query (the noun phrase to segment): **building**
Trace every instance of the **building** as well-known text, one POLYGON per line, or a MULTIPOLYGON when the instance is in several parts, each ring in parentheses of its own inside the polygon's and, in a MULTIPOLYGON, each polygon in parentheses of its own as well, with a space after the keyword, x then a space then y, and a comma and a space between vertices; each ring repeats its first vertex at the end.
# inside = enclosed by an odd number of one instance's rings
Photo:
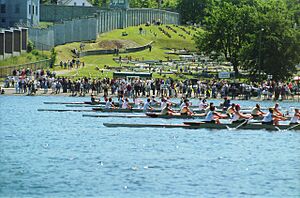
POLYGON ((92 5, 86 0, 58 0, 57 3, 58 5, 62 5, 75 6, 84 6, 91 7, 92 5))
POLYGON ((40 12, 40 0, 0 0, 0 26, 1 28, 5 28, 17 26, 36 26, 39 24, 40 12))

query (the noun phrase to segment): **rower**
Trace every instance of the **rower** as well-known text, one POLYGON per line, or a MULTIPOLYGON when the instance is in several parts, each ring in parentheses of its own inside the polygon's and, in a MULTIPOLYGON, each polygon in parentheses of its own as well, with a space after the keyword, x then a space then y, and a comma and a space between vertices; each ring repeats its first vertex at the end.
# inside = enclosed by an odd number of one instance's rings
POLYGON ((273 108, 269 108, 269 112, 265 115, 262 121, 262 124, 273 125, 278 125, 280 120, 286 120, 286 118, 274 114, 274 110, 273 108))
POLYGON ((100 100, 96 100, 96 96, 93 94, 91 94, 91 104, 95 104, 100 102, 100 100))
POLYGON ((146 112, 154 110, 153 109, 150 104, 150 100, 151 101, 149 97, 145 103, 144 102, 143 111, 146 112))
POLYGON ((115 109, 116 108, 114 104, 113 103, 112 98, 109 98, 107 102, 106 101, 105 109, 110 109, 111 108, 115 109))
POLYGON ((164 97, 162 97, 160 105, 161 105, 161 109, 164 109, 167 105, 166 101, 164 97))
POLYGON ((276 103, 273 109, 274 110, 273 113, 279 116, 284 116, 284 114, 279 111, 279 103, 276 103))
POLYGON ((235 105, 236 107, 235 103, 232 103, 230 107, 227 109, 226 113, 230 119, 231 118, 232 118, 235 113, 235 105))
POLYGON ((193 114, 195 114, 190 110, 189 105, 189 100, 186 99, 183 106, 181 107, 180 112, 181 115, 189 115, 189 116, 193 114))
POLYGON ((122 109, 132 109, 132 107, 133 106, 129 105, 129 99, 127 98, 126 97, 122 105, 122 109))
POLYGON ((235 111, 233 116, 231 120, 232 123, 241 123, 245 121, 245 119, 249 119, 253 117, 250 115, 244 114, 240 112, 240 105, 237 104, 235 107, 235 111))
POLYGON ((205 123, 211 123, 220 124, 219 118, 220 119, 227 117, 227 116, 222 115, 218 113, 215 111, 215 107, 213 106, 211 106, 208 113, 207 114, 204 120, 205 123))
POLYGON ((226 109, 230 107, 230 100, 226 97, 224 97, 224 102, 220 104, 222 105, 220 106, 223 106, 223 109, 226 110, 228 110, 226 109))
POLYGON ((205 115, 207 115, 210 110, 210 107, 215 105, 214 104, 212 101, 207 108, 205 110, 205 115))
POLYGON ((201 100, 199 104, 199 110, 202 111, 200 110, 205 110, 208 106, 208 104, 205 98, 204 98, 202 101, 200 97, 199 100, 201 100))
POLYGON ((151 100, 150 105, 153 106, 159 103, 159 102, 155 100, 155 96, 152 96, 151 100))
POLYGON ((300 117, 300 113, 299 109, 295 109, 295 111, 294 115, 290 121, 290 125, 299 124, 300 117))
POLYGON ((161 114, 162 115, 173 115, 173 113, 177 113, 175 111, 171 109, 171 104, 169 103, 167 103, 165 107, 162 109, 161 114))
POLYGON ((257 105, 252 109, 251 114, 253 117, 260 117, 265 115, 265 113, 261 111, 261 108, 259 104, 255 104, 257 105))

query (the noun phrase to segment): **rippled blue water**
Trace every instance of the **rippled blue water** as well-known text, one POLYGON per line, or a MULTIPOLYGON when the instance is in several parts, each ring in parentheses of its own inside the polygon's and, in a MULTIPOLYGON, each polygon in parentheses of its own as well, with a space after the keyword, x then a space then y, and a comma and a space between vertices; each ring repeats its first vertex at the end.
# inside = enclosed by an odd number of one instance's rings
MULTIPOLYGON (((42 101, 82 101, 82 98, 57 97, 26 97, 0 96, 0 102, 1 124, 0 129, 0 196, 35 197, 33 196, 60 197, 94 196, 101 197, 204 197, 300 197, 300 132, 290 132, 242 131, 211 130, 161 129, 116 129, 103 127, 102 122, 179 123, 182 120, 134 119, 106 118, 102 119, 81 117, 83 113, 67 112, 63 113, 47 112, 38 112, 37 108, 67 108, 62 105, 45 105, 42 101)), ((282 106, 295 105, 299 104, 282 103, 282 106)), ((253 102, 244 102, 245 105, 253 105, 253 102)), ((264 103, 264 107, 272 103, 264 103)))

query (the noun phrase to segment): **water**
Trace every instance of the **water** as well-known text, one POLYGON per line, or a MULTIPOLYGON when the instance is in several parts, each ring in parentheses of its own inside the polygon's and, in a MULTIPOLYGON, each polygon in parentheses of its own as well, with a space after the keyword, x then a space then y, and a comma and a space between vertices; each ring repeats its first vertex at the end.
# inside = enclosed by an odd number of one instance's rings
MULTIPOLYGON (((180 123, 182 120, 102 118, 104 119, 82 117, 83 113, 69 112, 60 113, 50 112, 37 112, 38 108, 67 108, 62 105, 45 105, 42 101, 80 101, 89 99, 62 97, 26 97, 0 96, 0 103, 1 122, 0 131, 0 197, 14 196, 21 197, 72 197, 85 196, 108 197, 254 197, 300 197, 300 132, 285 132, 247 131, 166 129, 146 129, 104 128, 102 122, 146 123, 180 123)), ((299 104, 281 103, 282 106, 295 105, 299 104)), ((239 102, 249 106, 254 102, 239 102)), ((272 105, 268 102, 261 106, 272 105)))

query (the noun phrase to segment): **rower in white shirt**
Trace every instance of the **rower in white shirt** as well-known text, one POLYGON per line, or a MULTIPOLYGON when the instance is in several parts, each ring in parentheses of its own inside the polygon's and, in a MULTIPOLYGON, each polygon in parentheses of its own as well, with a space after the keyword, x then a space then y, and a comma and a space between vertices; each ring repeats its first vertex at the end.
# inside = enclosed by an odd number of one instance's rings
POLYGON ((115 108, 114 104, 113 103, 112 98, 109 98, 107 102, 106 101, 105 109, 115 108))
POLYGON ((199 106, 199 110, 205 110, 208 106, 208 104, 205 98, 204 98, 202 101, 200 97, 201 102, 200 100, 199 106))
POLYGON ((129 105, 129 99, 127 98, 126 97, 122 105, 122 109, 132 109, 132 107, 133 106, 129 105))
POLYGON ((162 98, 161 101, 160 106, 161 104, 161 109, 164 109, 167 105, 165 98, 162 98))
POLYGON ((295 109, 295 111, 294 115, 291 119, 290 121, 290 125, 297 124, 299 124, 300 117, 300 113, 299 109, 295 109))
POLYGON ((274 114, 274 110, 273 108, 269 108, 269 112, 265 115, 262 121, 262 124, 273 125, 278 125, 280 120, 285 120, 288 119, 281 116, 277 115, 274 114))
POLYGON ((236 104, 235 107, 235 111, 233 116, 231 120, 232 123, 241 123, 245 121, 245 119, 249 119, 253 117, 252 116, 247 114, 244 114, 240 112, 240 105, 236 104))
POLYGON ((150 104, 150 101, 149 97, 145 103, 144 102, 143 110, 144 112, 148 112, 153 110, 153 109, 150 104))

